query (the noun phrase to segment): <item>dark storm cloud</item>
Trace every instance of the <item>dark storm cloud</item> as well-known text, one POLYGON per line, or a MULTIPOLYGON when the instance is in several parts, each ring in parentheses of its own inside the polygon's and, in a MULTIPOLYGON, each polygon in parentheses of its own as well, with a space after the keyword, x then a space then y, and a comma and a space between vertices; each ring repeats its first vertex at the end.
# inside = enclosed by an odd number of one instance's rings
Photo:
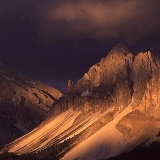
POLYGON ((132 0, 106 1, 102 0, 96 1, 95 0, 91 1, 88 0, 84 1, 64 1, 56 5, 56 7, 51 5, 46 12, 44 16, 41 20, 39 24, 39 34, 44 38, 49 39, 56 38, 61 36, 61 38, 65 36, 69 37, 73 36, 74 37, 78 37, 76 36, 82 37, 79 35, 95 38, 99 38, 112 37, 125 39, 126 41, 131 42, 141 38, 150 34, 154 34, 158 31, 159 33, 159 27, 160 23, 159 18, 159 6, 160 2, 157 0, 150 1, 142 0, 132 0), (55 33, 56 31, 59 35, 55 34, 55 33), (49 34, 53 32, 54 34, 49 34))
POLYGON ((119 1, 111 0, 33 0, 26 1, 22 0, 0 0, 0 61, 14 67, 36 79, 39 79, 57 87, 63 89, 69 79, 77 80, 87 71, 89 67, 95 63, 111 49, 116 43, 123 42, 127 43, 132 48, 140 48, 154 46, 160 43, 160 31, 159 8, 160 4, 159 0, 117 0, 119 1))

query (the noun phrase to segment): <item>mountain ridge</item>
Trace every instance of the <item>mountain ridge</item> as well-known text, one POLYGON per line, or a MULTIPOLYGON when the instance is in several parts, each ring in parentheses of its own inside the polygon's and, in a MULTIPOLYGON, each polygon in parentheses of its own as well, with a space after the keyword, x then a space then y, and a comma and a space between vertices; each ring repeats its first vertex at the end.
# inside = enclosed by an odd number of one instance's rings
POLYGON ((0 113, 1 111, 0 117, 1 121, 0 125, 1 135, 0 144, 5 144, 17 138, 30 131, 44 120, 47 116, 48 112, 52 106, 53 102, 55 101, 62 96, 62 93, 55 89, 40 82, 31 80, 25 76, 17 72, 16 72, 3 64, 0 64, 0 113))
POLYGON ((53 150, 52 154, 59 159, 73 159, 78 158, 78 160, 89 159, 105 159, 129 150, 148 139, 154 141, 157 134, 160 130, 160 108, 159 110, 160 102, 159 100, 160 88, 159 84, 160 80, 160 61, 159 52, 156 53, 149 51, 135 55, 128 51, 127 47, 121 44, 119 44, 112 49, 106 57, 101 59, 100 62, 92 66, 86 74, 75 84, 71 81, 68 82, 68 91, 66 95, 62 96, 59 100, 54 103, 52 110, 53 112, 46 121, 29 133, 21 138, 7 145, 2 152, 4 151, 20 155, 34 153, 39 153, 51 146, 53 150), (59 151, 53 147, 60 146, 59 151))

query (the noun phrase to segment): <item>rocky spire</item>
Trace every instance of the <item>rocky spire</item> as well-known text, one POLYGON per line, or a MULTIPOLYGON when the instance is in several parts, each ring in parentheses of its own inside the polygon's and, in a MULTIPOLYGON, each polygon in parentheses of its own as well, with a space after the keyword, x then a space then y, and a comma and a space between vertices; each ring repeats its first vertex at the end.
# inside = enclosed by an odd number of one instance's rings
POLYGON ((68 82, 67 88, 67 92, 71 92, 72 90, 73 85, 74 87, 74 82, 70 80, 68 82))

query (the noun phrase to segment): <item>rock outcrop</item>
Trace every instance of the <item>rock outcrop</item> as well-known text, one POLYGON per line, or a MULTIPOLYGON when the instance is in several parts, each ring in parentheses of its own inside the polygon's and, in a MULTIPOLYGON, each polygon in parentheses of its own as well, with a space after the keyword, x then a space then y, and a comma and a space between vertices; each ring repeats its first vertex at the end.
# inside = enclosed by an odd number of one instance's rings
POLYGON ((133 65, 132 77, 134 85, 133 86, 134 91, 133 94, 133 100, 135 101, 134 106, 134 108, 138 108, 137 107, 142 111, 151 115, 157 118, 159 118, 160 116, 160 101, 159 103, 160 88, 159 84, 160 80, 160 59, 158 53, 152 53, 150 51, 143 53, 139 53, 135 58, 133 65))

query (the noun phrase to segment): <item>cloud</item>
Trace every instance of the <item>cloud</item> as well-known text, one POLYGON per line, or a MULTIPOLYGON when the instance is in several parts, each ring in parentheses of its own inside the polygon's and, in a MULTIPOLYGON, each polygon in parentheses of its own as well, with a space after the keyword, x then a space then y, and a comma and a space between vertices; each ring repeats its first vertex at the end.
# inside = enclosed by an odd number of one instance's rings
POLYGON ((76 1, 62 1, 55 5, 50 4, 50 6, 46 11, 45 16, 41 20, 39 24, 39 34, 44 38, 53 38, 72 37, 74 36, 79 37, 83 36, 93 38, 98 38, 111 37, 123 39, 130 41, 134 41, 142 37, 158 32, 160 23, 158 18, 159 12, 158 4, 160 3, 158 0, 149 1, 141 0, 134 0, 136 1, 128 0, 121 0, 117 1, 109 0, 91 0, 93 1, 87 0, 85 1, 81 0, 76 1))

